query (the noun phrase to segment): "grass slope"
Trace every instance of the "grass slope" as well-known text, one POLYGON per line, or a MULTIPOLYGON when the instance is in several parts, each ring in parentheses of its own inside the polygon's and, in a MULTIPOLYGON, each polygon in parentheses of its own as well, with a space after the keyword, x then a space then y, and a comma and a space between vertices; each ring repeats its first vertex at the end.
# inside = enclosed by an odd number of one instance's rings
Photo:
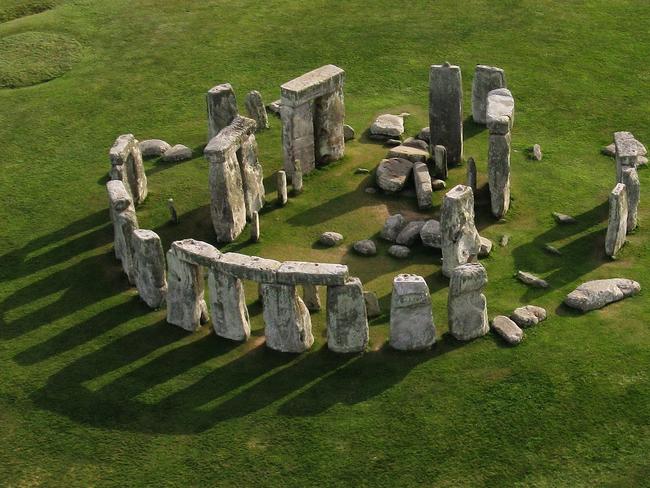
MULTIPOLYGON (((649 40, 638 28, 650 22, 650 3, 638 0, 552 2, 545 0, 402 2, 254 1, 74 0, 42 13, 0 24, 0 38, 31 31, 59 33, 80 41, 85 57, 61 78, 33 87, 0 90, 0 223, 0 446, 0 484, 11 486, 642 486, 649 476, 650 425, 650 304, 644 294, 581 317, 559 306, 564 295, 583 280, 624 275, 648 286, 650 212, 642 195, 640 226, 615 262, 606 261, 603 250, 608 193, 614 184, 614 162, 598 153, 616 130, 632 130, 641 141, 650 142, 648 75, 649 40), (445 336, 447 282, 440 276, 439 255, 419 248, 408 262, 389 259, 381 242, 379 256, 369 259, 351 255, 346 246, 323 251, 312 244, 322 230, 342 231, 348 243, 377 234, 386 215, 398 211, 417 214, 414 201, 363 193, 372 176, 352 174, 358 166, 373 168, 387 150, 362 138, 348 145, 345 159, 305 178, 305 192, 282 209, 270 205, 262 216, 262 242, 252 245, 243 238, 224 248, 267 257, 344 262, 388 308, 392 276, 402 271, 422 274, 430 285, 439 341, 431 352, 401 355, 385 348, 388 315, 372 321, 370 352, 352 357, 330 354, 325 345, 324 312, 314 315, 316 345, 308 354, 287 357, 264 349, 261 311, 252 284, 247 288, 255 336, 243 346, 216 339, 208 329, 190 336, 164 322, 164 312, 150 312, 127 285, 114 258, 104 189, 108 149, 118 133, 133 132, 140 139, 156 137, 195 148, 195 159, 181 164, 147 163, 151 196, 138 211, 140 225, 160 233, 166 249, 177 238, 213 239, 208 213, 207 167, 201 155, 206 133, 204 92, 216 83, 231 81, 242 103, 247 90, 259 89, 268 101, 278 96, 280 83, 330 61, 346 69, 346 120, 361 133, 379 112, 412 112, 406 126, 411 135, 427 123, 428 65, 448 60, 463 67, 467 118, 474 63, 503 66, 518 104, 512 157, 514 203, 506 222, 497 224, 488 214, 484 188, 479 198, 478 221, 481 233, 496 242, 506 232, 511 242, 483 261, 491 278, 486 293, 491 317, 530 302, 546 307, 551 316, 517 348, 507 348, 490 336, 462 345, 445 336), (512 279, 516 268, 536 272, 552 283, 549 290, 530 290, 512 279), (576 216, 580 224, 558 228, 551 218, 553 209, 576 216), (165 201, 172 196, 181 212, 180 226, 169 225, 165 201), (545 153, 543 162, 527 161, 524 149, 539 142, 545 153), (563 257, 551 256, 540 250, 548 242, 563 250, 563 257)), ((272 118, 272 128, 258 137, 270 197, 273 201, 273 172, 281 166, 280 123, 272 118)), ((465 155, 476 157, 482 186, 486 183, 487 132, 467 121, 465 155)), ((452 169, 449 184, 463 182, 465 167, 452 169)), ((643 196, 650 182, 646 170, 640 172, 643 196)), ((436 194, 431 216, 438 214, 441 193, 436 194)), ((15 2, 0 1, 0 11, 15 2)))

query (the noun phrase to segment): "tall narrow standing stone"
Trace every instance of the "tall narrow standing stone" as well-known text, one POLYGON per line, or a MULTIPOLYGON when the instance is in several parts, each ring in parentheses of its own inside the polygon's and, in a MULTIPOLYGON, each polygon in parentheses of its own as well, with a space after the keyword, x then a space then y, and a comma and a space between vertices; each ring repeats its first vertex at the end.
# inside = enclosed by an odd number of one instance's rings
POLYGON ((319 292, 317 286, 312 284, 302 284, 303 294, 303 301, 310 312, 316 312, 321 310, 321 302, 319 292))
POLYGON ((211 88, 206 95, 206 99, 208 122, 208 142, 233 121, 238 114, 237 104, 234 92, 230 83, 224 83, 211 88))
POLYGON ((440 145, 433 146, 433 154, 434 170, 436 177, 445 180, 448 178, 447 151, 444 146, 440 145))
POLYGON ((467 184, 472 190, 475 194, 477 190, 477 171, 476 164, 473 158, 469 157, 467 163, 467 184))
POLYGON ((628 203, 627 198, 626 187, 623 183, 618 183, 609 195, 609 221, 606 235, 605 248, 606 254, 613 258, 623 246, 625 242, 625 237, 627 232, 628 210, 628 203))
POLYGON ((487 282, 487 273, 484 267, 478 263, 468 263, 454 268, 451 276, 448 297, 448 311, 449 331, 457 340, 470 340, 485 335, 489 330, 489 325, 487 313, 486 298, 481 292, 487 282))
POLYGON ((123 270, 127 277, 129 282, 134 285, 136 283, 135 272, 135 262, 133 242, 133 231, 139 228, 135 210, 131 206, 116 215, 114 224, 116 248, 120 250, 120 254, 118 257, 121 261, 123 270))
POLYGON ((454 269, 458 266, 469 262, 477 256, 480 248, 480 238, 474 222, 474 201, 473 192, 469 186, 457 185, 444 195, 442 204, 440 222, 441 236, 441 245, 443 261, 442 266, 442 273, 449 278, 454 269))
POLYGON ((459 164, 463 155, 463 125, 462 92, 462 79, 460 67, 446 63, 442 65, 432 65, 430 69, 429 84, 429 108, 430 146, 441 145, 447 149, 447 160, 449 164, 454 165, 459 164))
POLYGON ((472 84, 472 113, 474 122, 480 124, 486 124, 487 95, 490 91, 500 88, 506 88, 506 83, 505 74, 502 69, 495 67, 483 65, 476 65, 474 77, 472 84))
POLYGON ((157 234, 150 230, 136 229, 132 235, 132 242, 134 251, 135 283, 139 294, 141 298, 150 308, 155 309, 160 307, 164 304, 167 291, 166 270, 164 254, 160 238, 157 234))
POLYGON ((263 169, 258 159, 258 146, 254 135, 251 134, 242 141, 241 146, 237 152, 237 159, 239 163, 241 174, 246 212, 246 216, 250 221, 253 212, 258 211, 265 205, 265 190, 263 182, 263 169))
POLYGON ((243 285, 241 280, 221 271, 210 268, 208 282, 211 305, 211 318, 215 335, 236 341, 246 341, 250 335, 249 315, 246 305, 243 285))
POLYGON ((257 125, 257 130, 260 130, 269 128, 268 117, 267 112, 261 95, 258 91, 254 90, 246 94, 245 102, 246 108, 250 118, 256 121, 257 125))
POLYGON ((196 331, 201 324, 207 321, 208 311, 204 296, 204 283, 203 268, 196 264, 188 262, 180 258, 177 250, 173 246, 167 253, 168 277, 167 310, 167 322, 189 331, 196 331))
POLYGON ((311 321, 309 313, 304 303, 297 294, 295 286, 289 285, 269 284, 263 283, 262 287, 263 313, 265 324, 266 345, 270 348, 282 352, 300 353, 309 349, 314 341, 311 329, 311 321))
POLYGON ((118 137, 109 151, 109 156, 111 163, 111 168, 109 175, 112 180, 122 180, 127 191, 132 197, 133 204, 137 206, 145 200, 148 192, 147 179, 143 163, 141 151, 138 142, 132 134, 125 134, 118 137))
POLYGON ((258 242, 260 238, 260 223, 259 216, 258 212, 253 212, 252 218, 251 221, 251 241, 254 242, 258 242))
POLYGON ((343 90, 342 84, 332 92, 315 99, 314 106, 314 131, 316 158, 316 164, 323 164, 341 159, 344 153, 344 144, 345 142, 343 124, 345 116, 345 110, 343 90))
POLYGON ((638 207, 640 199, 640 183, 636 169, 631 167, 625 167, 622 172, 621 182, 625 185, 626 189, 628 209, 627 226, 627 233, 631 232, 638 226, 638 207))
POLYGON ((511 137, 509 133, 504 135, 498 134, 490 134, 489 139, 488 164, 488 179, 490 194, 492 214, 497 218, 502 218, 508 212, 510 203, 510 159, 511 137))
POLYGON ((296 160, 294 164, 294 170, 291 176, 292 185, 294 193, 298 194, 302 192, 303 186, 303 178, 302 167, 300 161, 296 160))
POLYGON ((392 347, 399 350, 415 350, 427 348, 435 342, 435 328, 433 317, 431 299, 427 284, 421 276, 409 274, 400 274, 394 278, 391 299, 390 322, 390 333, 389 342, 392 347))
POLYGON ((279 205, 285 206, 288 200, 287 191, 287 185, 286 172, 280 169, 277 173, 277 191, 279 205))
POLYGON ((369 333, 365 301, 361 281, 357 278, 350 277, 344 285, 332 286, 327 287, 327 330, 328 348, 335 352, 345 353, 360 352, 364 351, 368 343, 369 333))

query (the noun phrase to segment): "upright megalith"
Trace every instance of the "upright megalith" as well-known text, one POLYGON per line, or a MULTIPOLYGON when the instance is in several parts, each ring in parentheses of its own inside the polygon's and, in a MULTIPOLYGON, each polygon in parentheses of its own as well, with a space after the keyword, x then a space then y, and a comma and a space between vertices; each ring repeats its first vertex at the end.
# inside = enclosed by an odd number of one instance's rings
POLYGON ((617 182, 622 182, 623 170, 626 168, 636 168, 639 156, 639 144, 634 137, 632 133, 625 131, 614 132, 615 155, 617 171, 617 182))
POLYGON ((477 65, 475 69, 474 78, 472 84, 472 114, 474 122, 478 124, 487 124, 486 112, 487 108, 487 96, 490 91, 501 88, 506 88, 506 81, 503 69, 496 67, 484 65, 477 65))
POLYGON ((125 134, 119 136, 115 141, 109 152, 109 157, 111 164, 111 168, 109 174, 111 180, 121 180, 124 184, 127 191, 131 196, 134 205, 138 205, 144 201, 147 195, 147 179, 143 163, 142 154, 138 142, 132 134, 125 134))
POLYGON ((132 202, 131 196, 128 193, 122 180, 110 180, 106 185, 109 201, 109 213, 113 222, 114 236, 114 250, 116 258, 120 260, 123 270, 131 284, 135 284, 135 270, 134 251, 132 239, 132 235, 133 231, 139 228, 136 212, 132 202))
POLYGON ((449 164, 454 165, 459 164, 463 156, 463 120, 462 79, 460 67, 445 63, 441 65, 434 65, 430 66, 429 83, 429 108, 430 148, 441 145, 447 149, 447 160, 449 164))
POLYGON ((440 223, 442 258, 442 271, 445 276, 450 277, 454 269, 458 266, 470 262, 478 255, 480 247, 480 238, 474 222, 474 200, 473 193, 470 187, 462 185, 457 185, 444 195, 442 204, 440 223))
POLYGON ((255 135, 251 134, 247 137, 244 137, 240 147, 236 154, 241 173, 246 213, 246 217, 248 220, 252 219, 252 213, 260 210, 265 205, 265 190, 263 180, 263 168, 258 158, 258 147, 255 135))
POLYGON ((250 335, 250 327, 249 316, 246 304, 243 284, 240 279, 211 266, 209 272, 208 281, 211 315, 213 330, 217 336, 236 341, 246 341, 250 335))
POLYGON ((266 109, 261 95, 259 91, 253 90, 246 95, 245 100, 245 105, 250 118, 256 121, 257 126, 257 130, 261 130, 269 128, 268 117, 266 109))
POLYGON ((164 304, 167 292, 166 269, 165 258, 160 238, 156 233, 150 230, 140 229, 135 229, 132 234, 132 241, 134 257, 134 271, 135 285, 142 300, 152 309, 156 309, 160 307, 164 304))
POLYGON ((261 285, 266 342, 267 347, 281 352, 300 353, 309 349, 314 341, 311 328, 311 321, 308 309, 298 295, 295 286, 278 284, 265 283, 261 285))
POLYGON ((447 179, 448 175, 447 150, 445 146, 439 145, 435 145, 432 150, 433 158, 434 172, 436 177, 445 180, 447 179))
POLYGON ((467 169, 466 174, 467 180, 466 185, 470 187, 475 194, 477 190, 477 169, 476 164, 474 158, 470 157, 467 162, 467 169))
POLYGON ((618 183, 609 195, 609 221, 606 235, 605 248, 606 254, 611 257, 615 256, 625 243, 625 238, 627 233, 628 217, 628 201, 626 187, 623 183, 618 183))
POLYGON ((636 169, 631 167, 625 167, 622 172, 621 183, 625 184, 626 190, 628 211, 627 218, 627 233, 632 232, 638 225, 638 207, 640 199, 640 181, 636 169))
POLYGON ((448 321, 450 333, 458 340, 470 340, 485 335, 489 330, 486 301, 485 296, 481 293, 488 280, 485 268, 479 263, 468 263, 455 267, 451 275, 448 298, 448 321))
POLYGON ((389 342, 392 347, 398 350, 415 350, 428 348, 434 343, 436 334, 432 310, 431 298, 427 284, 421 276, 409 274, 400 274, 394 278, 391 300, 390 321, 390 333, 389 342))
POLYGON ((133 208, 131 195, 127 191, 122 180, 109 180, 106 185, 109 203, 109 213, 111 221, 115 222, 115 216, 119 213, 129 208, 133 208))
POLYGON ((327 332, 328 348, 335 352, 344 353, 363 352, 368 344, 369 332, 364 294, 361 282, 358 278, 349 277, 344 285, 328 286, 327 291, 327 332))
POLYGON ((488 181, 490 193, 491 210, 493 215, 497 218, 503 218, 508 211, 510 204, 510 167, 511 137, 509 133, 504 135, 498 134, 489 134, 488 163, 488 181))
POLYGON ((345 111, 343 89, 345 71, 333 65, 326 65, 281 85, 281 104, 282 134, 284 161, 284 169, 290 175, 293 171, 295 159, 301 161, 304 175, 310 172, 318 165, 342 158, 344 154, 344 123, 345 111))
POLYGON ((432 205, 432 197, 433 193, 431 179, 426 163, 416 163, 413 168, 414 181, 418 205, 419 209, 429 209, 432 205))
POLYGON ((291 176, 291 180, 294 194, 298 194, 301 193, 303 188, 303 179, 302 166, 299 160, 294 161, 294 170, 291 176))
POLYGON ((206 95, 206 99, 208 123, 208 141, 215 137, 221 130, 232 123, 235 118, 239 114, 235 95, 232 87, 230 83, 223 83, 215 86, 208 91, 206 95))

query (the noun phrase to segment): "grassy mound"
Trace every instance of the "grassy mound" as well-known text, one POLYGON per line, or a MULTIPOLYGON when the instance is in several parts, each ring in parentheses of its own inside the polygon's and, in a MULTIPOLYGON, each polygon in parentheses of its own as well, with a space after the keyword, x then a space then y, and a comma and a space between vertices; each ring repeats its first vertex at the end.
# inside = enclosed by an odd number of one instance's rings
POLYGON ((59 77, 72 68, 73 64, 81 57, 81 45, 75 40, 62 34, 42 32, 26 32, 0 39, 0 88, 13 88, 29 86, 44 82, 59 77))
POLYGON ((19 18, 43 12, 52 8, 58 3, 56 0, 5 0, 0 6, 0 23, 7 22, 19 18))

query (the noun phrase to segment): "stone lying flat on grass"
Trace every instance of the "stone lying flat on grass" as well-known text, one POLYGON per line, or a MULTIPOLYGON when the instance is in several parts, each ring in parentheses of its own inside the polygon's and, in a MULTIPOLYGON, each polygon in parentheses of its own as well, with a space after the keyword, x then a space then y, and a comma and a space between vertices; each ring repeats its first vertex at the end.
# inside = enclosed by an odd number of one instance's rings
POLYGON ((391 299, 389 344, 395 349, 400 350, 416 350, 428 348, 434 343, 436 334, 432 310, 430 293, 426 282, 421 276, 406 274, 400 274, 393 279, 393 285, 391 299))
POLYGON ((576 219, 568 215, 557 212, 553 212, 553 216, 558 223, 563 224, 573 224, 578 223, 576 219))
POLYGON ((376 178, 378 186, 383 190, 390 192, 397 192, 402 190, 406 184, 412 172, 413 163, 407 159, 395 158, 382 160, 376 170, 376 178))
POLYGON ((505 88, 500 88, 489 92, 487 100, 486 118, 487 122, 487 126, 491 134, 505 134, 509 133, 512 127, 514 118, 514 100, 510 91, 505 88))
POLYGON ((533 287, 544 288, 548 288, 548 283, 544 280, 538 277, 531 273, 519 270, 517 273, 517 279, 525 284, 533 287))
POLYGON ((480 236, 480 245, 478 253, 479 258, 480 257, 488 257, 492 249, 493 245, 492 241, 490 239, 480 236))
POLYGON ((365 256, 372 256, 376 255, 377 251, 375 243, 372 240, 367 239, 361 240, 354 243, 353 246, 354 251, 359 254, 365 256))
POLYGON ((140 141, 138 144, 143 157, 158 157, 162 156, 165 152, 171 148, 171 145, 164 141, 159 139, 150 139, 148 140, 140 141))
POLYGON ((510 317, 519 327, 527 327, 535 325, 543 321, 547 318, 547 313, 544 308, 532 305, 528 305, 516 308, 513 312, 510 317))
POLYGON ((341 264, 319 263, 291 261, 286 261, 277 269, 276 276, 276 282, 281 284, 294 285, 306 283, 306 284, 330 286, 345 284, 349 274, 348 267, 341 264))
POLYGON ((378 298, 375 292, 365 290, 363 294, 366 306, 366 313, 369 318, 374 317, 381 315, 381 309, 379 303, 378 298))
POLYGON ((370 128, 370 133, 376 135, 391 137, 400 137, 404 132, 404 124, 402 116, 389 114, 384 114, 377 117, 370 128))
POLYGON ((428 153, 429 149, 429 147, 428 143, 423 140, 417 139, 418 138, 408 137, 402 144, 405 146, 411 147, 425 151, 428 153))
POLYGON ((419 162, 414 165, 413 170, 414 182, 419 209, 426 209, 432 207, 432 194, 433 192, 430 175, 426 163, 419 162))
POLYGON ((420 236, 420 232, 425 223, 424 221, 414 221, 408 223, 401 231, 397 237, 395 241, 398 244, 404 246, 410 246, 414 244, 418 240, 420 236))
POLYGON ((618 278, 596 280, 585 282, 566 296, 564 303, 568 306, 580 310, 584 312, 601 308, 609 304, 634 295, 640 292, 641 288, 639 283, 630 279, 618 278))
POLYGON ((344 124, 343 128, 344 140, 346 142, 355 138, 356 134, 355 131, 350 125, 344 124))
POLYGON ((192 158, 192 150, 189 148, 181 144, 177 144, 169 149, 165 152, 162 158, 164 162, 178 162, 190 159, 192 158))
POLYGON ((400 233, 406 226, 408 222, 403 216, 404 215, 398 213, 390 216, 387 218, 381 232, 381 237, 386 240, 390 242, 395 242, 397 238, 400 233))
POLYGON ((410 161, 414 163, 421 162, 425 164, 429 156, 428 151, 419 148, 403 145, 396 146, 389 150, 388 157, 391 158, 402 158, 410 161))
POLYGON ((520 327, 509 318, 505 316, 496 316, 492 322, 492 328, 507 342, 512 345, 517 345, 522 341, 524 334, 520 327))
POLYGON ((396 258, 401 259, 407 258, 410 254, 410 249, 407 247, 403 245, 391 245, 388 250, 388 254, 396 258))
POLYGON ((434 219, 432 219, 425 222, 420 231, 420 237, 422 241, 425 246, 440 249, 441 247, 441 237, 440 222, 434 219))
POLYGON ((343 241, 343 235, 336 232, 328 231, 321 234, 319 238, 319 243, 325 246, 332 247, 337 245, 343 241))

